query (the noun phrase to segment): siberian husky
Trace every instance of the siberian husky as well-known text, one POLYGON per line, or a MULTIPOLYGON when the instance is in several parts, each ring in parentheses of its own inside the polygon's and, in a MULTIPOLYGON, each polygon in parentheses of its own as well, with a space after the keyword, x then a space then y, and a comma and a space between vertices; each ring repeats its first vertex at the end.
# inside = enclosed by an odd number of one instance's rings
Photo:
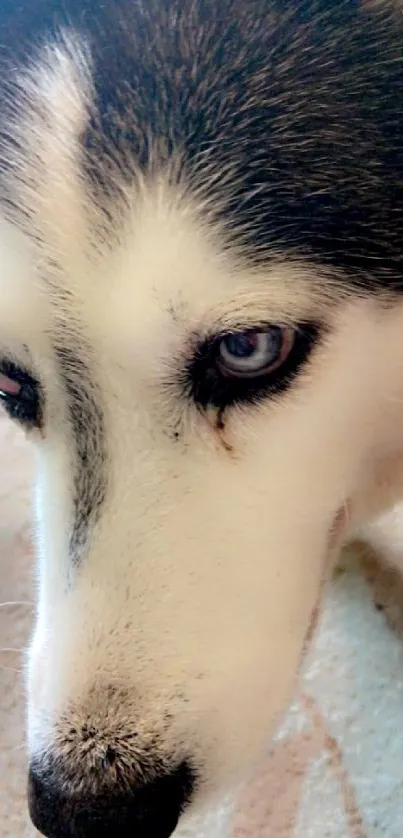
MULTIPOLYGON (((28 657, 29 806, 34 824, 48 838, 161 838, 202 833, 203 817, 249 773, 289 701, 319 599, 340 546, 357 534, 377 539, 377 520, 403 498, 403 7, 389 0, 2 0, 0 15, 0 390, 5 407, 32 439, 37 451, 38 603, 36 626, 28 657)), ((403 551, 398 535, 393 550, 397 562, 403 551)))

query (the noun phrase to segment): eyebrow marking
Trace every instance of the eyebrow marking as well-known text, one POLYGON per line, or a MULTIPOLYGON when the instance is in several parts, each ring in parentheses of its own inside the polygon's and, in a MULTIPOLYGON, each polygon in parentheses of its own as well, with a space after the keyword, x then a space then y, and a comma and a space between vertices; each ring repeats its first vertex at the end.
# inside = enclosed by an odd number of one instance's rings
POLYGON ((106 453, 104 435, 104 417, 97 385, 87 365, 79 354, 68 346, 55 346, 55 352, 67 396, 67 409, 74 440, 76 468, 74 478, 74 517, 70 541, 70 554, 74 565, 79 564, 90 530, 97 522, 107 494, 106 453))

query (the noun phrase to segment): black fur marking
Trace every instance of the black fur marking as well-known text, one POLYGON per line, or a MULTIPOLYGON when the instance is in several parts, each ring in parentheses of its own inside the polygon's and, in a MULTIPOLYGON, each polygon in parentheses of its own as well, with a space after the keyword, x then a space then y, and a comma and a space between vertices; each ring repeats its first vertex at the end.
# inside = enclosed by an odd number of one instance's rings
POLYGON ((55 350, 62 378, 64 382, 67 398, 69 420, 72 428, 76 451, 76 469, 74 479, 74 518, 70 540, 70 552, 73 563, 79 563, 88 535, 89 530, 98 520, 107 493, 106 456, 104 442, 104 420, 101 405, 101 400, 98 396, 97 389, 86 365, 76 353, 64 346, 58 346, 55 350))
POLYGON ((210 216, 224 221, 229 245, 239 245, 252 262, 265 262, 278 250, 341 270, 344 281, 370 289, 387 288, 403 293, 403 11, 390 0, 373 7, 355 0, 143 0, 28 0, 3 0, 0 16, 0 51, 5 79, 19 59, 25 60, 42 37, 54 38, 57 26, 69 24, 88 39, 92 53, 95 93, 94 112, 82 139, 85 171, 92 189, 108 216, 113 218, 117 171, 122 179, 132 180, 136 169, 148 170, 179 154, 181 161, 172 177, 183 176, 190 190, 207 199, 210 216))

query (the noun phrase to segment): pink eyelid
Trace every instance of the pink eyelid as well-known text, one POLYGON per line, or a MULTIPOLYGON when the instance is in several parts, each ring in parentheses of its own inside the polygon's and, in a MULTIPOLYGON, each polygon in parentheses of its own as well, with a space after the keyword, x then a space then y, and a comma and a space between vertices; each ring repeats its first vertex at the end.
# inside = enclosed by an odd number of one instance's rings
POLYGON ((3 393, 5 395, 17 396, 21 390, 21 384, 18 382, 1 373, 0 374, 0 393, 3 393))

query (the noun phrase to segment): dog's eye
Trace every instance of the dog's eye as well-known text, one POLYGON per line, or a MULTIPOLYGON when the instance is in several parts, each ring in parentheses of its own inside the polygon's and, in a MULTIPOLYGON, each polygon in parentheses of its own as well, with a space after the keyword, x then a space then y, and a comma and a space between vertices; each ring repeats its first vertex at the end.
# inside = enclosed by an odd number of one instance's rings
POLYGON ((200 342, 186 372, 186 384, 195 402, 204 408, 210 405, 221 410, 236 403, 257 401, 265 396, 278 394, 287 388, 306 361, 319 335, 319 327, 313 324, 304 324, 293 327, 277 325, 260 326, 259 328, 227 332, 200 342))
POLYGON ((3 361, 0 365, 0 398, 10 416, 26 426, 31 427, 40 425, 40 408, 39 387, 37 382, 30 374, 18 367, 13 362, 3 361))
POLYGON ((221 373, 225 376, 237 378, 249 378, 264 375, 275 370, 285 360, 291 349, 294 341, 294 331, 289 328, 283 328, 279 326, 272 326, 264 331, 247 331, 229 334, 223 337, 218 344, 217 364, 221 373))

